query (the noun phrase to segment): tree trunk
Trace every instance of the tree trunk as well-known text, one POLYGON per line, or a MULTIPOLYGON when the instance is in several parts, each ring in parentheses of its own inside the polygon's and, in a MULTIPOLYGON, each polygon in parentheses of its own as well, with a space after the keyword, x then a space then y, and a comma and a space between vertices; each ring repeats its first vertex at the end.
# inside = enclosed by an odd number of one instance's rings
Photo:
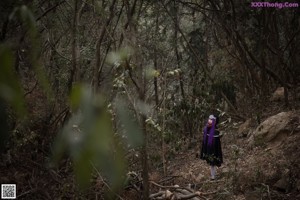
MULTIPOLYGON (((157 45, 156 45, 158 40, 157 38, 159 33, 158 32, 159 27, 158 24, 158 20, 159 14, 158 9, 156 14, 155 29, 155 34, 154 43, 155 41, 154 48, 154 68, 157 72, 158 71, 157 50, 157 45)), ((155 100, 156 107, 157 109, 159 104, 158 89, 158 81, 156 75, 154 78, 154 84, 155 100)))
POLYGON ((142 127, 144 135, 144 145, 143 145, 141 153, 142 153, 142 168, 143 188, 143 199, 145 200, 149 199, 149 176, 148 171, 149 173, 148 164, 148 149, 147 151, 148 146, 147 141, 148 139, 146 127, 146 118, 145 116, 141 116, 142 122, 142 127))
MULTIPOLYGON (((116 2, 116 0, 113 0, 113 1, 109 9, 110 10, 110 14, 108 18, 107 19, 105 24, 103 24, 100 35, 96 43, 96 63, 94 68, 92 84, 96 92, 98 89, 99 84, 99 80, 102 70, 102 64, 100 64, 105 62, 101 62, 101 45, 103 41, 105 34, 107 31, 108 27, 110 24, 113 18, 114 13, 114 9, 116 2)), ((108 53, 108 50, 107 51, 108 53)))
MULTIPOLYGON (((134 0, 132 7, 130 7, 128 0, 125 0, 125 6, 126 6, 128 11, 127 16, 127 21, 124 27, 124 32, 126 31, 132 20, 133 16, 135 12, 137 1, 138 0, 134 0)), ((124 34, 122 31, 120 38, 119 46, 118 47, 120 48, 123 42, 124 38, 124 34)))
POLYGON ((74 84, 72 83, 76 81, 76 75, 79 66, 79 51, 77 34, 78 32, 78 24, 79 16, 78 18, 79 13, 78 2, 80 0, 74 0, 74 14, 73 18, 72 37, 72 47, 71 45, 72 51, 72 62, 71 60, 72 65, 68 82, 68 90, 70 93, 73 85, 74 84))

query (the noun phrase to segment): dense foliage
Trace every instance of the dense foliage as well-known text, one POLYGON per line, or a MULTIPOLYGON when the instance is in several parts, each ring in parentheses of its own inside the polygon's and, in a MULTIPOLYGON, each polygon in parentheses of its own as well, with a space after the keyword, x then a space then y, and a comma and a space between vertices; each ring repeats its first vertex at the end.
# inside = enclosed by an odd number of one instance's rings
MULTIPOLYGON (((66 177, 71 176, 71 164, 81 186, 87 186, 95 172, 100 172, 111 186, 107 189, 115 192, 124 181, 126 171, 141 170, 144 182, 144 198, 148 197, 148 168, 162 167, 166 173, 166 160, 171 159, 173 154, 180 150, 185 142, 191 142, 201 130, 205 117, 212 112, 226 114, 241 119, 260 115, 264 102, 278 86, 284 87, 285 99, 285 106, 293 106, 292 102, 298 99, 297 89, 300 83, 300 36, 299 7, 280 9, 270 8, 266 9, 250 7, 250 1, 180 0, 169 1, 131 0, 67 0, 37 1, 1 0, 0 5, 0 67, 0 97, 1 149, 5 155, 13 156, 15 164, 22 160, 22 155, 34 151, 32 160, 42 165, 48 165, 59 173, 59 169, 66 168, 66 177), (259 109, 253 111, 252 106, 259 109), (142 161, 136 164, 137 159, 142 161)), ((57 196, 71 195, 57 189, 57 196)))

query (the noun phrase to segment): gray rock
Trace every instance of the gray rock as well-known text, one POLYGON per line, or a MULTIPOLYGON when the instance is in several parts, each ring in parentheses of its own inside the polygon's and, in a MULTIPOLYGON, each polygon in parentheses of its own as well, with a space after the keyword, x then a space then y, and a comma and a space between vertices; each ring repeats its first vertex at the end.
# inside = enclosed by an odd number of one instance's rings
POLYGON ((284 99, 284 87, 280 87, 276 89, 276 90, 272 95, 270 99, 270 101, 283 101, 284 99))
POLYGON ((249 119, 247 120, 242 124, 240 125, 237 132, 239 137, 246 137, 248 134, 251 128, 250 129, 252 121, 253 120, 249 119))
POLYGON ((274 187, 281 191, 286 191, 284 192, 288 191, 289 187, 289 182, 287 178, 285 177, 283 177, 274 184, 274 187))
POLYGON ((250 144, 251 143, 279 143, 284 140, 291 131, 291 126, 289 126, 289 122, 290 122, 294 115, 293 112, 282 112, 278 114, 268 118, 258 126, 249 139, 250 144))
POLYGON ((299 192, 300 190, 300 180, 298 180, 296 184, 296 188, 299 192))

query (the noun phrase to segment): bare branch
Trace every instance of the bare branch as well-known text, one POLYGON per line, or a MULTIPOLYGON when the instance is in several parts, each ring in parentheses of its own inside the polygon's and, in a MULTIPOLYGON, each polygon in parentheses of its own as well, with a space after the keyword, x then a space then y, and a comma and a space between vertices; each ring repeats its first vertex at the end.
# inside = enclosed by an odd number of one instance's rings
POLYGON ((38 21, 42 18, 46 16, 46 15, 57 7, 64 3, 65 1, 66 3, 66 0, 62 0, 62 1, 56 4, 49 8, 42 14, 38 17, 37 16, 36 21, 38 21))

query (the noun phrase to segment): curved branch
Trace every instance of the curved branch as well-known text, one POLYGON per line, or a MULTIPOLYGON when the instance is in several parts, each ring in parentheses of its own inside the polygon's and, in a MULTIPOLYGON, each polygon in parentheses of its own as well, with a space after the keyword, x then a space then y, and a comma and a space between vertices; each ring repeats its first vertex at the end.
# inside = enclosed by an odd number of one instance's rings
POLYGON ((64 3, 65 2, 67 1, 65 0, 61 0, 63 1, 59 2, 46 10, 45 12, 38 17, 37 16, 36 21, 38 21, 42 18, 46 16, 46 15, 57 7, 64 3))

